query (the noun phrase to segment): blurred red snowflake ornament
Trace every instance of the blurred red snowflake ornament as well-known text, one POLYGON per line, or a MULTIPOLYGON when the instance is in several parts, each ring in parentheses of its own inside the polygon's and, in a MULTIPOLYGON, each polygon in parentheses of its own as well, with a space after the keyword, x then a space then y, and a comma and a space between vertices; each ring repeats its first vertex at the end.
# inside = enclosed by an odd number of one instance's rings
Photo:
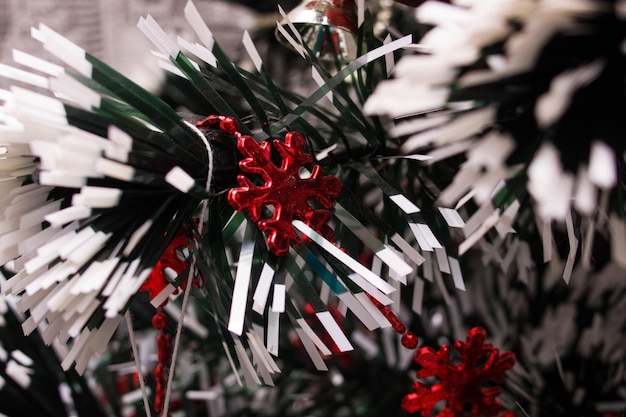
MULTIPOLYGON (((469 331, 465 342, 456 340, 454 347, 459 353, 460 359, 457 364, 450 361, 450 349, 446 344, 436 351, 429 347, 422 347, 415 354, 415 361, 422 367, 417 373, 418 378, 436 377, 440 381, 432 386, 417 380, 413 386, 414 392, 404 397, 401 404, 404 410, 411 413, 420 412, 423 417, 429 417, 435 405, 441 401, 446 401, 445 407, 435 417, 491 417, 498 416, 502 408, 496 397, 502 392, 502 387, 493 384, 501 384, 504 380, 504 373, 515 365, 515 356, 513 352, 501 353, 490 344, 485 344, 486 330, 478 326, 469 331)), ((504 412, 503 416, 513 415, 509 412, 504 412)))
MULTIPOLYGON (((171 281, 166 277, 167 270, 178 275, 184 272, 190 265, 187 259, 187 254, 191 252, 191 245, 187 238, 185 231, 180 229, 159 259, 148 277, 142 285, 139 291, 148 291, 150 301, 161 293, 171 281)), ((193 283, 194 287, 200 286, 201 282, 196 274, 193 278, 193 283)), ((180 284, 180 289, 185 290, 187 280, 183 280, 180 284)), ((193 220, 197 226, 198 219, 193 220)))
POLYGON ((251 221, 256 222, 261 231, 268 234, 267 240, 269 249, 276 255, 283 255, 288 252, 290 244, 300 244, 300 238, 291 224, 294 219, 299 219, 329 240, 334 241, 334 232, 326 223, 330 218, 333 205, 332 197, 337 197, 342 187, 338 179, 331 175, 323 176, 320 165, 315 165, 309 178, 300 178, 301 168, 313 162, 313 156, 304 153, 305 139, 297 132, 287 132, 284 143, 279 140, 265 141, 259 145, 251 136, 237 134, 238 140, 237 146, 244 158, 239 164, 241 170, 247 173, 260 175, 265 184, 256 186, 246 175, 239 175, 237 179, 241 187, 230 189, 228 196, 228 200, 232 207, 239 211, 246 211, 251 221), (272 218, 260 220, 265 206, 273 206, 272 218), (276 166, 272 161, 272 145, 282 160, 281 166, 276 166), (317 200, 322 208, 314 209, 308 202, 312 199, 317 200))

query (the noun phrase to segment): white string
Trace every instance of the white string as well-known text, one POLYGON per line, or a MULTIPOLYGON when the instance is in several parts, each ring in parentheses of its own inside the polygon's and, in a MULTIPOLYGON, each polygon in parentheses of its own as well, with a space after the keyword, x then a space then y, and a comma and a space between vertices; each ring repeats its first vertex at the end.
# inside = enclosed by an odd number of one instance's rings
POLYGON ((140 362, 136 340, 133 328, 132 322, 129 311, 125 312, 125 317, 132 351, 134 358, 139 380, 140 388, 142 393, 144 405, 146 412, 146 417, 151 417, 151 410, 150 405, 148 399, 148 394, 146 388, 143 374, 140 362))
MULTIPOLYGON (((174 342, 174 348, 172 353, 171 362, 168 375, 167 386, 162 415, 167 417, 169 407, 176 360, 178 352, 183 325, 183 321, 189 298, 190 291, 195 270, 196 259, 194 257, 191 264, 184 294, 174 342)), ((185 122, 202 140, 207 150, 208 160, 208 171, 206 185, 206 191, 209 192, 212 179, 213 167, 213 157, 212 150, 207 139, 204 135, 197 127, 192 124, 185 122)), ((204 199, 202 205, 198 229, 200 237, 202 234, 207 215, 208 207, 208 200, 204 199)))

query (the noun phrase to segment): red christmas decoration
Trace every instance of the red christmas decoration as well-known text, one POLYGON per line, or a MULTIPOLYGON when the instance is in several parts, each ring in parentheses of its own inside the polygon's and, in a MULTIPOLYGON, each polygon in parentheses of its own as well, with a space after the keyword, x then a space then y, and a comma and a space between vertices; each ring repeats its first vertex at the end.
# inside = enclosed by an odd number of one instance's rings
POLYGON ((305 145, 305 139, 297 132, 287 132, 284 142, 277 140, 265 141, 259 145, 251 136, 235 133, 238 148, 245 158, 239 164, 241 170, 247 173, 260 175, 265 184, 257 185, 244 175, 239 175, 237 179, 241 187, 231 189, 228 194, 228 200, 232 207, 239 211, 245 211, 252 222, 257 222, 259 229, 268 235, 267 240, 269 249, 276 255, 283 255, 288 252, 290 244, 300 244, 300 238, 291 224, 294 219, 299 219, 329 240, 334 241, 334 231, 325 223, 330 219, 333 202, 331 198, 339 194, 342 184, 332 175, 324 176, 319 165, 313 166, 310 178, 300 178, 300 169, 313 162, 313 157, 303 152, 305 145), (282 160, 281 166, 276 166, 272 161, 272 145, 282 160), (266 206, 273 206, 273 215, 268 219, 260 219, 266 206), (318 209, 313 209, 308 201, 312 199, 317 200, 322 207, 318 209))
MULTIPOLYGON (((149 298, 152 299, 162 292, 170 282, 166 276, 166 270, 171 268, 178 276, 190 265, 184 260, 183 250, 192 250, 183 229, 180 229, 161 257, 140 289, 149 293, 149 298)), ((160 413, 163 411, 168 374, 167 373, 170 365, 172 349, 172 336, 165 331, 168 322, 168 318, 160 306, 153 317, 152 322, 153 327, 158 330, 157 341, 157 364, 154 370, 154 375, 156 382, 154 402, 155 412, 160 413)), ((194 276, 192 285, 199 286, 198 277, 194 276)), ((188 281, 184 280, 180 287, 184 290, 188 281)), ((167 298, 161 305, 167 304, 167 298)))
POLYGON ((368 297, 374 304, 388 321, 396 332, 402 335, 401 339, 401 343, 405 348, 410 349, 416 348, 419 342, 419 337, 410 331, 407 331, 406 327, 402 322, 399 317, 397 317, 390 307, 384 305, 368 293, 366 293, 368 297))
MULTIPOLYGON (((190 264, 184 259, 183 250, 191 251, 191 247, 183 229, 179 230, 174 238, 160 258, 148 277, 142 285, 140 291, 148 291, 150 300, 156 297, 170 282, 166 275, 166 270, 169 269, 180 275, 190 264)), ((198 287, 200 283, 197 276, 193 276, 193 286, 198 287)), ((180 288, 185 291, 187 280, 182 280, 180 288)))
MULTIPOLYGON (((421 412, 422 416, 429 417, 436 404, 446 400, 446 406, 435 417, 495 417, 501 412, 501 406, 496 397, 502 392, 502 387, 493 384, 501 384, 504 380, 504 373, 515 365, 515 355, 511 352, 500 353, 490 344, 485 344, 486 330, 477 326, 469 331, 465 342, 456 340, 454 347, 461 357, 457 364, 450 361, 450 349, 446 344, 436 351, 429 347, 422 347, 417 351, 414 360, 422 367, 417 373, 418 378, 436 377, 440 381, 432 386, 417 380, 412 387, 416 392, 406 395, 402 401, 402 408, 410 413, 421 412)), ((509 412, 505 412, 502 416, 513 415, 509 412)))
POLYGON ((153 327, 159 331, 157 338, 157 353, 158 361, 154 373, 156 381, 155 404, 155 412, 160 413, 163 411, 165 398, 165 394, 168 376, 168 370, 170 365, 172 348, 171 344, 172 340, 172 336, 164 331, 164 330, 168 320, 166 315, 159 308, 152 321, 153 327))

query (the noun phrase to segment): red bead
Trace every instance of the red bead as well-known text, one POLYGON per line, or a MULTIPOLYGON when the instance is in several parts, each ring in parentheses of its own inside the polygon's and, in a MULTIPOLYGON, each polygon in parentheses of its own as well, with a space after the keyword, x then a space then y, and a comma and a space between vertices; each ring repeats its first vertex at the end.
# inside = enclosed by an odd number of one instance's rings
POLYGON ((228 116, 223 118, 220 122, 220 127, 225 133, 229 134, 233 134, 238 130, 238 126, 237 121, 232 117, 228 117, 228 116))
POLYGON ((163 372, 163 368, 161 365, 157 365, 155 368, 154 374, 156 379, 158 380, 162 379, 164 375, 163 372))
POLYGON ((153 327, 160 330, 161 329, 165 328, 168 322, 167 316, 164 313, 160 312, 156 314, 155 314, 152 319, 152 323, 153 327))
POLYGON ((415 334, 409 331, 409 332, 404 333, 401 338, 401 342, 404 347, 408 349, 413 349, 417 347, 419 339, 418 338, 415 334))

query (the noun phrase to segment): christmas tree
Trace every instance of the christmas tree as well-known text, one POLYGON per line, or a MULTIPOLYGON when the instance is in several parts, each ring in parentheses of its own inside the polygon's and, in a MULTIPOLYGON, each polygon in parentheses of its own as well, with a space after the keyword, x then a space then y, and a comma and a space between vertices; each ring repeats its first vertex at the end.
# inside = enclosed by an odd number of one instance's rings
POLYGON ((286 4, 260 3, 253 14, 278 12, 240 31, 237 46, 224 47, 205 20, 212 7, 235 11, 242 5, 186 3, 178 11, 178 35, 146 12, 137 25, 152 45, 153 62, 167 73, 160 89, 150 91, 43 23, 30 31, 50 59, 16 50, 0 70, 11 86, 0 92, 0 257, 3 297, 0 301, 0 413, 9 416, 377 416, 381 415, 460 416, 621 416, 626 408, 625 372, 626 228, 623 197, 625 148, 621 144, 626 68, 626 2, 602 0, 323 1, 286 4))

